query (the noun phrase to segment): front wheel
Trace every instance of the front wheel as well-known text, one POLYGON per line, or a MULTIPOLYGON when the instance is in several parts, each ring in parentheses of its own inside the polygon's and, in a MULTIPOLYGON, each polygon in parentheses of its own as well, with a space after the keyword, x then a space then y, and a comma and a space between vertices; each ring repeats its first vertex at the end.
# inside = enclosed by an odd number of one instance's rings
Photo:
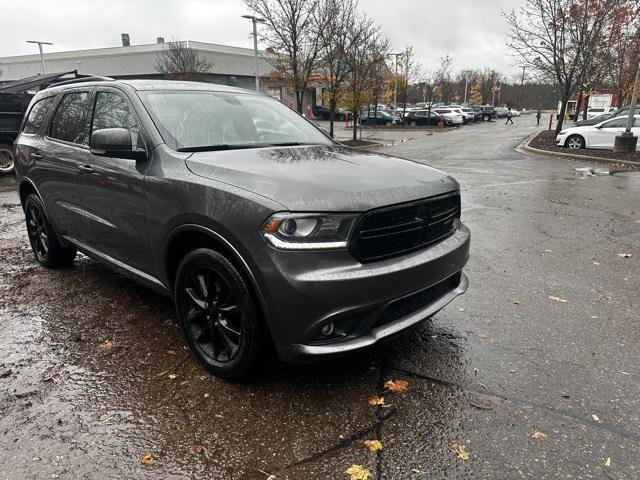
POLYGON ((482 118, 484 122, 490 121, 491 117, 489 116, 491 115, 485 114, 482 118))
POLYGON ((182 260, 177 273, 174 293, 178 320, 193 355, 209 372, 221 377, 231 379, 246 376, 257 367, 268 347, 268 335, 264 323, 254 302, 248 285, 233 264, 219 252, 210 249, 202 248, 191 252, 182 260))
POLYGON ((570 149, 580 149, 585 148, 585 142, 583 137, 579 135, 571 135, 566 141, 566 147, 570 149))
POLYGON ((11 174, 14 169, 14 160, 12 147, 8 145, 4 144, 0 144, 0 174, 11 174))
POLYGON ((63 247, 59 242, 54 230, 46 216, 45 210, 41 200, 36 194, 30 194, 27 199, 24 206, 27 231, 32 249, 37 260, 43 265, 51 268, 66 267, 72 265, 77 253, 75 249, 63 247))

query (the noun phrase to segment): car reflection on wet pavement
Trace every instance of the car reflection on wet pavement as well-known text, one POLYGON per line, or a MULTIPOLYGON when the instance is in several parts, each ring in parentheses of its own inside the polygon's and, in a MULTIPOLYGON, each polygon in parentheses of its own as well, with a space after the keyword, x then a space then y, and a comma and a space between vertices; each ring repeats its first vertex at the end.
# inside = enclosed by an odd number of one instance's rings
POLYGON ((70 270, 45 270, 33 260, 24 230, 22 212, 10 178, 0 178, 0 479, 45 478, 127 478, 316 479, 349 479, 345 471, 354 464, 363 466, 379 479, 526 478, 640 478, 638 418, 640 385, 637 368, 640 358, 637 291, 640 248, 639 173, 579 178, 571 173, 576 164, 564 160, 525 156, 512 150, 532 129, 536 120, 520 117, 517 131, 492 122, 431 136, 419 134, 388 152, 433 164, 455 175, 463 187, 463 219, 473 231, 469 292, 427 322, 369 351, 325 363, 292 367, 272 361, 257 378, 239 384, 209 376, 191 358, 179 333, 172 303, 80 255, 70 270), (407 390, 394 393, 383 388, 388 379, 407 379, 407 390), (363 441, 380 439, 383 449, 370 453, 363 441), (385 397, 382 405, 369 405, 373 396, 385 397), (617 255, 623 251, 635 254, 628 259, 617 255))

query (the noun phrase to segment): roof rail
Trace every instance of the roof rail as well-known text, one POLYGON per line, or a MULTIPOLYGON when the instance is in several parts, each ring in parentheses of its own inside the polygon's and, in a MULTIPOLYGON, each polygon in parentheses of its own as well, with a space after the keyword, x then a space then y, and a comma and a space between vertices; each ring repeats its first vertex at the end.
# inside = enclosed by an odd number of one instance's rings
POLYGON ((46 88, 49 88, 57 86, 77 83, 81 83, 93 81, 114 81, 114 79, 110 77, 102 76, 87 76, 85 77, 75 78, 51 84, 46 88))

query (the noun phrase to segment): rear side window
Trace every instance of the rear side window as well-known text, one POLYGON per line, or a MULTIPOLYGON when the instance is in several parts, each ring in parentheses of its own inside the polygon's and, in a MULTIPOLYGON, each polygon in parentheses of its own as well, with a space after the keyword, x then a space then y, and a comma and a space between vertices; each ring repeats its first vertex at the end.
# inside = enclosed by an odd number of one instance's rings
POLYGON ((57 109, 51 124, 49 137, 81 145, 87 143, 88 129, 86 114, 86 109, 87 101, 89 96, 88 92, 75 92, 64 95, 57 109))
POLYGON ((43 99, 35 103, 28 116, 24 126, 23 132, 29 134, 34 134, 38 132, 44 121, 55 97, 51 96, 43 99))
POLYGON ((91 133, 97 130, 109 128, 123 128, 128 130, 131 136, 131 142, 134 149, 137 147, 139 130, 135 119, 128 104, 119 94, 111 92, 98 92, 96 99, 95 108, 91 133))

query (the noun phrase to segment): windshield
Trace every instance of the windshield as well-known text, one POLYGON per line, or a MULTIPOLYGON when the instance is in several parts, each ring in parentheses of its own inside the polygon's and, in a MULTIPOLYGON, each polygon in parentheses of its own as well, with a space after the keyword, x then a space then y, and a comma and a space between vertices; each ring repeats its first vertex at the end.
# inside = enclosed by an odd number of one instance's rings
POLYGON ((204 91, 141 91, 140 95, 164 140, 170 147, 182 151, 215 150, 238 148, 254 148, 268 146, 310 144, 332 145, 332 142, 324 134, 298 114, 278 101, 267 96, 239 93, 204 91))

